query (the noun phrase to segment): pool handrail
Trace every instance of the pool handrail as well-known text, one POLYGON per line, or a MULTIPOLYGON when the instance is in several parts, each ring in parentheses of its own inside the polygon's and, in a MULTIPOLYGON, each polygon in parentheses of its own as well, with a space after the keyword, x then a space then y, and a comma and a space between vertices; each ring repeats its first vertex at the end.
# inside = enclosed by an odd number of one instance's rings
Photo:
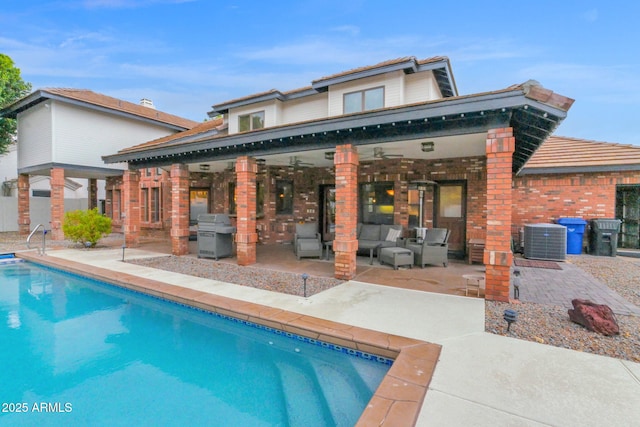
POLYGON ((31 232, 27 238, 26 244, 28 249, 31 249, 30 245, 30 241, 33 236, 40 227, 42 227, 43 234, 42 245, 41 254, 39 248, 38 251, 41 255, 45 255, 46 237, 46 229, 45 229, 43 224, 37 224, 31 232))

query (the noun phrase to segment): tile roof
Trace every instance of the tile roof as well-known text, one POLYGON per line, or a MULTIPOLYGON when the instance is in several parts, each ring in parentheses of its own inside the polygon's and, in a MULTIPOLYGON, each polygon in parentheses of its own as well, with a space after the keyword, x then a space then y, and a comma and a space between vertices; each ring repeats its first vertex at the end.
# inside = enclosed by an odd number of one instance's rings
MULTIPOLYGON (((184 131, 155 140, 120 150, 117 154, 124 154, 147 151, 166 146, 177 146, 215 140, 222 138, 240 135, 240 133, 230 136, 226 130, 226 125, 222 125, 223 119, 216 119, 199 124, 190 130, 184 131)), ((474 98, 499 95, 515 91, 521 91, 526 92, 525 96, 543 103, 553 100, 555 108, 559 108, 564 111, 568 110, 573 103, 572 99, 563 97, 541 87, 534 90, 523 88, 531 84, 527 83, 515 85, 503 89, 474 94, 427 101, 384 108, 378 111, 391 111, 421 106, 431 105, 435 106, 445 102, 451 102, 473 100, 474 98), (545 93, 545 97, 531 95, 538 90, 545 93)), ((256 134, 294 127, 316 124, 346 117, 356 117, 369 114, 372 112, 360 112, 347 115, 321 118, 266 127, 261 129, 244 132, 241 134, 256 134)), ((269 94, 275 91, 271 90, 261 94, 269 94)))
POLYGON ((458 94, 453 77, 449 68, 449 58, 442 56, 437 56, 420 60, 413 56, 407 56, 386 61, 373 65, 364 66, 341 72, 314 80, 310 86, 284 91, 273 89, 229 100, 212 106, 213 110, 208 115, 223 113, 230 108, 234 108, 247 103, 252 103, 277 99, 284 101, 292 97, 326 91, 327 86, 343 79, 357 78, 368 76, 372 73, 383 72, 395 66, 405 70, 411 69, 415 70, 423 66, 445 62, 447 63, 447 71, 434 70, 437 81, 446 96, 453 96, 458 94))
POLYGON ((45 88, 40 91, 46 94, 56 95, 62 97, 73 100, 83 102, 97 106, 161 122, 172 125, 190 129, 198 123, 194 121, 170 114, 137 104, 115 98, 84 89, 62 88, 45 88))
POLYGON ((530 174, 538 171, 556 169, 560 170, 565 169, 569 170, 580 168, 587 170, 608 170, 612 167, 622 170, 633 165, 635 170, 640 164, 640 146, 628 145, 566 137, 550 136, 538 149, 524 166, 523 171, 530 174))
POLYGON ((435 57, 419 60, 412 56, 406 56, 408 57, 403 57, 385 61, 374 65, 360 67, 345 71, 335 74, 328 76, 322 77, 313 81, 312 83, 317 83, 326 80, 334 79, 338 77, 346 76, 351 74, 355 74, 363 71, 372 70, 385 67, 392 65, 399 64, 410 61, 414 61, 421 65, 433 62, 443 61, 448 59, 445 57, 435 57))
POLYGON ((165 146, 190 142, 195 139, 199 139, 206 136, 210 133, 214 135, 227 129, 222 118, 218 118, 213 120, 209 120, 198 124, 191 129, 140 144, 120 150, 119 153, 133 152, 161 146, 165 146))

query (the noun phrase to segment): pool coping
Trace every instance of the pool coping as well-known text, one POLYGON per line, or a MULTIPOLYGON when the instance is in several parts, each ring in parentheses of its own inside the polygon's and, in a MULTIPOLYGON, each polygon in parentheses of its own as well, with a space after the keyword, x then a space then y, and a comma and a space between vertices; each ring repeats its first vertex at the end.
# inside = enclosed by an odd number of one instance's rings
POLYGON ((122 287, 204 310, 236 318, 313 339, 393 359, 392 365, 363 412, 356 426, 415 426, 441 351, 441 345, 336 322, 272 307, 213 294, 129 274, 110 270, 60 258, 37 255, 23 251, 15 256, 39 264, 59 268, 83 276, 104 281, 122 287))

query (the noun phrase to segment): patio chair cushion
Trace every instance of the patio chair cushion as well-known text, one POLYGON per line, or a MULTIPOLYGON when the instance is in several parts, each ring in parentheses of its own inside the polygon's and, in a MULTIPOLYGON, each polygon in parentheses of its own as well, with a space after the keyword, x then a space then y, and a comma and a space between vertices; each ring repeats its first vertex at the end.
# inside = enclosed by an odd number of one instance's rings
POLYGON ((389 229, 387 234, 386 237, 386 241, 395 242, 400 236, 402 232, 402 230, 398 229, 389 229))
POLYGON ((380 225, 368 224, 363 224, 361 228, 360 233, 358 236, 358 240, 365 240, 376 241, 380 240, 380 225))
POLYGON ((448 230, 445 228, 433 228, 428 230, 424 239, 428 245, 439 245, 444 244, 447 237, 448 230))
POLYGON ((323 249, 322 244, 319 240, 306 239, 302 239, 297 241, 297 246, 296 255, 299 260, 302 257, 316 257, 321 258, 323 249))
POLYGON ((296 224, 296 234, 298 239, 312 239, 316 238, 316 223, 306 223, 304 224, 296 224))

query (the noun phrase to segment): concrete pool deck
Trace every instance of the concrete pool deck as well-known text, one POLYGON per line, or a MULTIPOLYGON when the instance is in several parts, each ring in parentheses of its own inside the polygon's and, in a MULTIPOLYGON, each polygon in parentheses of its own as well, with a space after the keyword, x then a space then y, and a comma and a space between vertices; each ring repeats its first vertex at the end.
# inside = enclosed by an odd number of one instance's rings
MULTIPOLYGON (((640 364, 491 334, 484 332, 484 300, 351 281, 306 299, 298 297, 163 271, 121 262, 121 251, 117 249, 90 251, 70 249, 49 251, 47 256, 84 264, 88 273, 93 267, 187 288, 201 292, 267 306, 325 320, 441 345, 442 349, 416 422, 416 426, 451 426, 464 425, 485 426, 567 426, 634 425, 640 417, 640 364)), ((127 249, 127 258, 157 256, 157 252, 127 249)))

